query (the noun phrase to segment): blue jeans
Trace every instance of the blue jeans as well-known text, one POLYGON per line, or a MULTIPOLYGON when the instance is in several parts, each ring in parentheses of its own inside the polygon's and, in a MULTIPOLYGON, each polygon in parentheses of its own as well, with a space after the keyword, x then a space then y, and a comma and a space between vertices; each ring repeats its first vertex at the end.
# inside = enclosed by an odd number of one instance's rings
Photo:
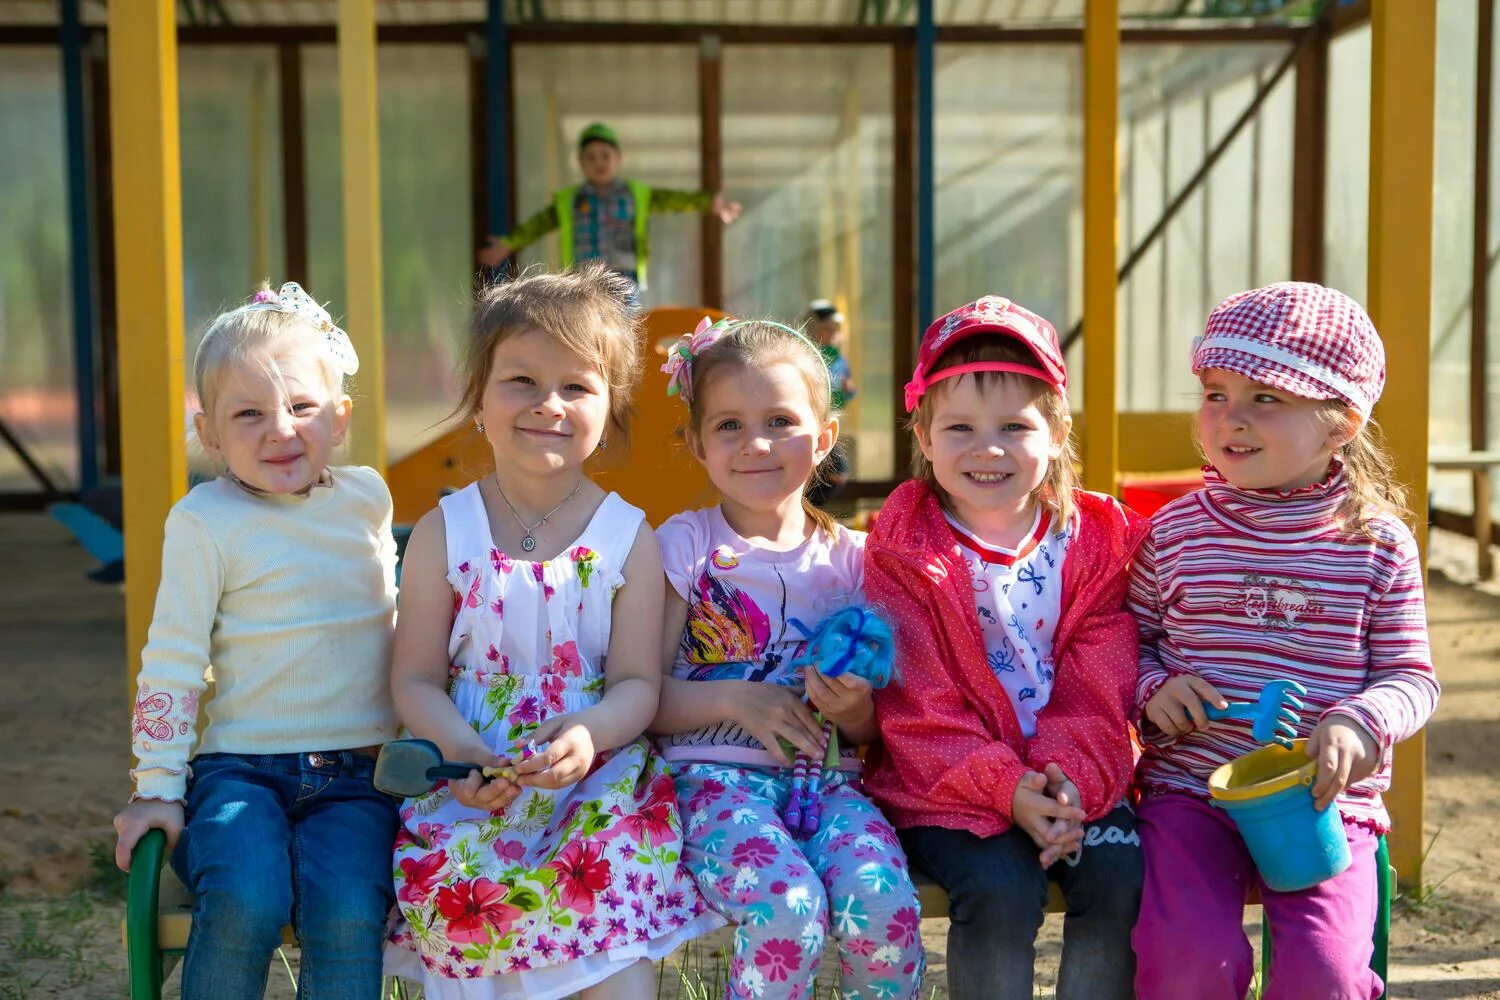
POLYGON ((264 755, 204 754, 193 759, 186 804, 187 825, 171 861, 175 870, 197 898, 182 976, 183 1000, 256 1000, 264 995, 271 956, 280 943, 282 926, 292 922, 303 952, 298 997, 302 1000, 373 1000, 380 995, 382 954, 388 913, 393 903, 392 853, 397 824, 397 802, 372 787, 374 759, 347 750, 321 753, 264 755))
POLYGON ((1087 827, 1082 852, 1043 869, 1038 862, 1038 850, 1028 835, 1015 827, 989 839, 939 827, 914 827, 898 831, 912 867, 929 875, 949 894, 948 987, 951 1000, 1028 1000, 1032 997, 1036 934, 1044 920, 1049 879, 1059 883, 1067 906, 1062 959, 1055 996, 1060 1000, 1131 1000, 1135 959, 1130 936, 1139 910, 1144 865, 1133 810, 1123 804, 1087 827))

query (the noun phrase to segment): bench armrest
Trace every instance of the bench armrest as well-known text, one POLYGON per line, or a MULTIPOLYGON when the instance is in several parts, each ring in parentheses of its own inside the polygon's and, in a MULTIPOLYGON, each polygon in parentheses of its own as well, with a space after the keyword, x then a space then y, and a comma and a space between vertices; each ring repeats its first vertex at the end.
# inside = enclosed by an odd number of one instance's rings
POLYGON ((163 830, 151 829, 140 839, 132 855, 127 884, 125 937, 129 972, 131 1000, 158 1000, 161 992, 162 966, 158 935, 158 917, 161 870, 165 854, 166 836, 163 830))

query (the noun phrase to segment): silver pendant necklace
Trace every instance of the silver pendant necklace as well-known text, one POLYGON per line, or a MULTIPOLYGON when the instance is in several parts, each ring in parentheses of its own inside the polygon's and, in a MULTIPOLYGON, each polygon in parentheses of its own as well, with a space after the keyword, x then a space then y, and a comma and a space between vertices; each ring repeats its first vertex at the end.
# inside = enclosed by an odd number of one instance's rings
POLYGON ((508 498, 500 484, 497 471, 495 475, 496 488, 500 496, 525 533, 520 545, 524 551, 529 553, 535 550, 537 543, 532 532, 546 524, 549 518, 573 498, 582 486, 581 480, 569 494, 536 522, 528 526, 508 498))

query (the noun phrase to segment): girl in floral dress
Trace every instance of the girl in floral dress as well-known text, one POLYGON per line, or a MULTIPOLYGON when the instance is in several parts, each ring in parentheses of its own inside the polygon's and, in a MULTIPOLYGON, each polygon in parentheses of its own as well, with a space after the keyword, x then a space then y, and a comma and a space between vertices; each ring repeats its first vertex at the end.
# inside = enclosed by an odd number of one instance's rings
POLYGON ((661 674, 655 660, 664 596, 659 549, 641 511, 586 479, 582 464, 611 436, 622 437, 637 368, 636 337, 625 280, 594 264, 487 288, 477 301, 466 391, 460 409, 493 446, 496 472, 445 498, 415 528, 406 557, 393 668, 393 692, 398 714, 410 734, 436 741, 448 759, 515 769, 486 781, 478 771, 405 803, 395 853, 398 913, 387 958, 388 971, 421 982, 428 1000, 641 996, 655 992, 653 961, 723 922, 706 908, 680 858, 682 845, 673 781, 641 735, 656 710, 661 674))
POLYGON ((838 421, 831 409, 829 372, 817 348, 800 333, 772 322, 705 323, 675 346, 668 364, 672 386, 688 406, 687 442, 722 497, 718 506, 674 515, 658 531, 669 588, 662 657, 669 670, 655 722, 683 804, 687 861, 711 905, 737 924, 729 973, 729 997, 812 998, 826 947, 836 941, 842 998, 914 998, 924 967, 916 896, 895 831, 861 788, 857 746, 877 737, 870 683, 860 678, 792 667, 807 645, 796 621, 812 628, 832 613, 863 602, 864 534, 838 524, 803 498, 810 481, 837 441, 838 421), (845 752, 824 777, 814 831, 783 817, 796 779, 787 745, 822 760, 826 744, 813 707, 844 733, 845 752))

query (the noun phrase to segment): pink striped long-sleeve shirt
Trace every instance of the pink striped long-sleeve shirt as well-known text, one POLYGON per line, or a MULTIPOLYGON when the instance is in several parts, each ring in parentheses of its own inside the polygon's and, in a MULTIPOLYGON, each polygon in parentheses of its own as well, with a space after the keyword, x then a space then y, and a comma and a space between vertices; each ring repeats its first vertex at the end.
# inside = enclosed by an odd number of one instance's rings
MULTIPOLYGON (((1334 466, 1328 480, 1290 492, 1243 490, 1230 485, 1211 467, 1205 468, 1205 489, 1170 503, 1157 514, 1134 566, 1128 604, 1140 627, 1140 669, 1136 695, 1136 713, 1169 677, 1190 672, 1207 679, 1228 700, 1254 700, 1266 682, 1287 677, 1308 688, 1297 736, 1306 737, 1323 717, 1334 712, 1354 718, 1375 737, 1383 762, 1373 775, 1347 789, 1338 802, 1345 818, 1385 833, 1390 824, 1380 794, 1390 786, 1392 745, 1416 733, 1433 713, 1439 691, 1428 645, 1422 575, 1415 538, 1399 518, 1381 515, 1364 531, 1338 529, 1332 516, 1349 491, 1341 467, 1334 466)), ((1143 795, 1173 790, 1206 797, 1208 775, 1221 764, 1257 748, 1247 720, 1215 721, 1208 730, 1172 740, 1143 717, 1138 721, 1146 747, 1137 775, 1143 795)))

